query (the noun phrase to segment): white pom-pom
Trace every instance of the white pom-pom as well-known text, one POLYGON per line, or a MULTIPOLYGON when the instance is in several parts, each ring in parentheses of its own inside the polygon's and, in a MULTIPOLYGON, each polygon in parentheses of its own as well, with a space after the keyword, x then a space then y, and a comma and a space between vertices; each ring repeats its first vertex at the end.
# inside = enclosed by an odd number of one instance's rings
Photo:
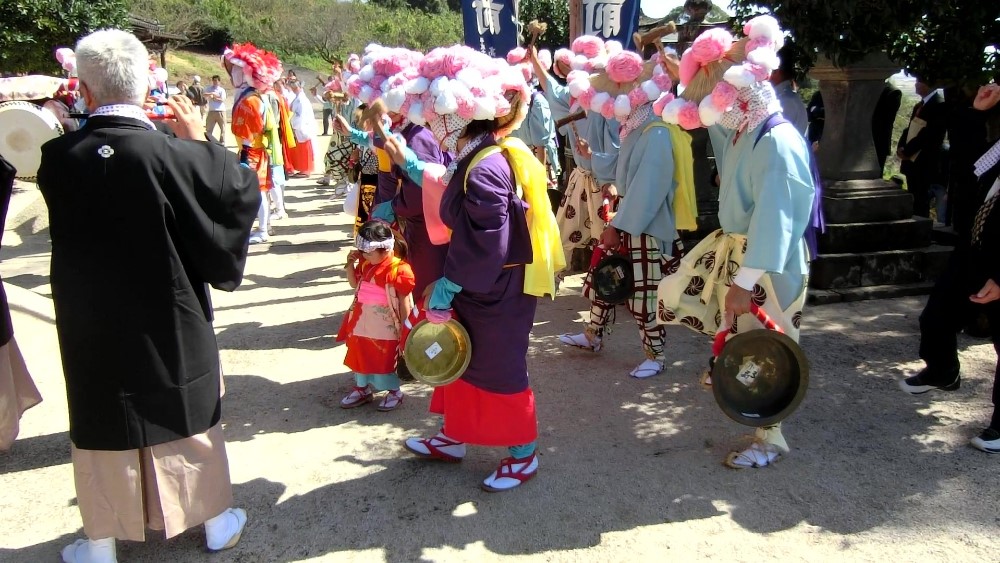
POLYGON ((456 74, 455 78, 460 81, 468 87, 472 87, 481 83, 483 79, 482 74, 475 68, 468 67, 461 70, 456 74))
POLYGON ((579 79, 589 79, 590 74, 588 72, 581 70, 573 70, 568 73, 566 80, 567 84, 579 79))
POLYGON ((592 68, 596 70, 600 70, 606 68, 609 57, 606 55, 600 55, 590 61, 592 68))
POLYGON ((775 51, 766 47, 762 47, 752 51, 746 55, 746 60, 754 64, 759 65, 772 71, 778 68, 780 64, 780 60, 775 51))
POLYGON ((440 96, 443 91, 447 90, 448 78, 444 76, 440 76, 432 81, 429 88, 430 92, 433 96, 440 96))
POLYGON ((677 98, 666 104, 662 112, 661 117, 665 123, 677 124, 679 121, 679 114, 681 110, 688 102, 682 98, 677 98))
POLYGON ((583 55, 575 55, 572 60, 571 67, 576 70, 584 70, 586 65, 588 61, 587 57, 583 55))
POLYGON ((361 88, 358 98, 363 102, 367 104, 371 102, 374 96, 374 90, 370 86, 366 85, 361 88))
POLYGON ((751 71, 742 65, 734 65, 725 72, 722 78, 727 82, 738 88, 744 88, 757 81, 756 79, 751 71))
POLYGON ((704 125, 709 126, 713 125, 718 122, 721 118, 724 112, 715 107, 712 100, 712 96, 706 96, 699 105, 699 115, 701 120, 704 125))
POLYGON ((604 92, 600 92, 594 96, 592 100, 590 110, 596 112, 600 112, 602 107, 606 102, 611 100, 612 98, 608 93, 604 92))
POLYGON ((614 107, 615 115, 619 121, 622 121, 630 115, 632 111, 631 103, 627 95, 622 94, 617 96, 615 100, 614 107))
POLYGON ((365 82, 369 82, 373 79, 374 75, 374 68, 369 64, 362 67, 358 74, 360 79, 365 82))
POLYGON ((610 40, 605 43, 605 49, 609 56, 616 54, 623 51, 623 46, 619 41, 615 40, 610 40))
POLYGON ((767 15, 763 15, 750 19, 744 27, 748 28, 747 36, 753 39, 760 37, 764 37, 774 42, 783 41, 783 35, 776 19, 772 16, 767 15))
POLYGON ((458 108, 457 97, 449 90, 443 92, 435 99, 434 108, 435 112, 441 115, 451 114, 457 112, 458 108))
POLYGON ((383 98, 387 108, 390 112, 398 113, 402 106, 405 102, 406 94, 403 88, 394 88, 386 92, 383 98))
POLYGON ((591 84, 588 78, 578 78, 568 84, 568 88, 571 96, 575 98, 579 97, 584 92, 590 88, 591 84))
POLYGON ((410 121, 418 125, 423 126, 426 122, 423 116, 423 104, 420 102, 415 102, 411 104, 407 117, 410 121))
POLYGON ((430 81, 425 77, 422 76, 408 82, 405 86, 407 94, 418 95, 422 94, 427 91, 430 85, 430 81))
POLYGON ((495 103, 491 100, 483 98, 477 98, 475 101, 475 109, 473 117, 474 120, 490 120, 496 118, 496 110, 495 103))
POLYGON ((643 91, 646 95, 649 101, 654 101, 659 98, 662 92, 658 86, 651 80, 647 80, 641 83, 641 87, 643 91))

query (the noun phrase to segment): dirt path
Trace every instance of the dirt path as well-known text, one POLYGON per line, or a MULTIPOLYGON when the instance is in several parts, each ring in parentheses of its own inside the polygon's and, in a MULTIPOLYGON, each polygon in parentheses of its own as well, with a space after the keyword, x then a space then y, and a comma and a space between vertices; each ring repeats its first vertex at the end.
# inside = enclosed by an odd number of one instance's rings
MULTIPOLYGON (((997 459, 969 448, 966 441, 988 421, 994 350, 985 341, 962 338, 965 379, 959 392, 913 398, 899 392, 894 381, 914 369, 920 298, 842 304, 806 310, 802 342, 814 367, 809 395, 785 428, 793 454, 771 469, 737 472, 719 462, 747 429, 728 421, 696 380, 710 348, 707 340, 679 327, 668 328, 668 371, 644 382, 625 376, 639 359, 638 338, 624 311, 600 356, 561 347, 554 336, 577 328, 586 304, 576 293, 581 279, 571 277, 559 298, 539 304, 529 360, 539 412, 541 468, 538 478, 515 492, 490 495, 476 487, 504 451, 474 447, 461 465, 426 463, 407 454, 400 443, 405 436, 432 434, 440 423, 426 412, 429 390, 408 384, 405 406, 389 414, 366 408, 344 411, 335 405, 350 386, 340 346, 331 339, 352 296, 341 269, 348 247, 349 222, 329 189, 301 180, 287 190, 290 218, 278 223, 271 245, 252 247, 244 285, 233 294, 215 293, 217 332, 227 379, 224 415, 236 499, 251 514, 248 529, 236 549, 209 557, 201 551, 205 536, 196 528, 169 542, 152 532, 147 543, 120 544, 121 561, 377 561, 530 559, 542 561, 709 560, 997 561, 997 459)), ((0 267, 8 289, 16 334, 46 401, 24 416, 21 437, 10 453, 0 455, 0 561, 56 561, 60 548, 82 534, 69 461, 66 408, 47 282, 47 229, 36 191, 22 184, 9 217, 0 267)), ((89 235, 102 244, 99 226, 89 235)))

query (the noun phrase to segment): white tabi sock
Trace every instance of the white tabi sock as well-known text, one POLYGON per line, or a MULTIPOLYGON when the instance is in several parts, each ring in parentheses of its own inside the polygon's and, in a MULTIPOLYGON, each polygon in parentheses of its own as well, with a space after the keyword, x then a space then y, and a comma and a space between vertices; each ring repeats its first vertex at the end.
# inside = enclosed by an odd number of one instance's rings
POLYGON ((228 508, 217 516, 205 521, 206 541, 209 550, 216 551, 233 547, 241 535, 247 520, 246 512, 239 508, 228 508))

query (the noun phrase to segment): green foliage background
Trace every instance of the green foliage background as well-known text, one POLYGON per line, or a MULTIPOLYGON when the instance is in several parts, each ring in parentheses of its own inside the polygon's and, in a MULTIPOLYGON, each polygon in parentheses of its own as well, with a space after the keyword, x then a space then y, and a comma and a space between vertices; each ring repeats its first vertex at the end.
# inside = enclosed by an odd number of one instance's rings
POLYGON ((0 71, 34 73, 58 73, 59 65, 54 56, 55 48, 63 46, 73 46, 79 37, 97 29, 124 26, 127 20, 126 0, 1 0, 0 5, 0 71))

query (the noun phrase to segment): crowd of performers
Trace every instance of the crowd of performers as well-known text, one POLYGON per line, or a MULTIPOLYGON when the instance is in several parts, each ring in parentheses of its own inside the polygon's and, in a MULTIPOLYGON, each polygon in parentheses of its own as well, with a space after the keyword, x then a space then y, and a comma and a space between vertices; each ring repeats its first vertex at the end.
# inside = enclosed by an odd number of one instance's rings
MULTIPOLYGON (((763 16, 747 22, 740 39, 719 28, 705 31, 681 57, 662 49, 646 59, 615 42, 585 35, 553 55, 527 47, 498 60, 464 46, 438 48, 426 53, 372 45, 325 86, 349 99, 337 108, 324 181, 330 185, 353 179, 362 191, 346 273, 356 297, 338 333, 354 383, 340 405, 349 409, 376 402, 379 411, 393 411, 405 402, 396 363, 410 312, 416 307, 432 324, 459 320, 471 339, 471 361, 458 380, 434 388, 429 410, 444 418, 437 434, 404 440, 405 449, 430 461, 461 462, 469 445, 504 447, 509 453, 480 484, 485 491, 510 491, 535 477, 539 470, 535 400, 528 375, 527 351, 538 298, 553 297, 574 248, 624 254, 635 274, 626 307, 638 326, 635 379, 660 374, 669 351, 664 325, 679 324, 706 335, 762 328, 750 308, 759 306, 791 339, 798 340, 816 221, 816 181, 807 142, 784 117, 768 75, 778 66, 783 34, 774 18, 763 16), (697 228, 689 129, 708 128, 720 172, 719 228, 683 255, 677 231, 697 228), (561 202, 554 212, 546 192, 556 176, 553 123, 583 111, 559 131, 570 140, 574 167, 561 202)), ((280 208, 285 165, 297 140, 291 130, 291 110, 273 88, 282 68, 276 56, 246 43, 227 50, 222 60, 237 92, 231 127, 239 142, 238 157, 205 139, 194 109, 184 98, 166 101, 177 115, 174 136, 161 134, 136 107, 145 93, 115 94, 115 73, 146 56, 141 44, 125 32, 103 31, 80 41, 82 91, 92 116, 83 130, 45 145, 38 183, 49 207, 52 238, 52 284, 69 399, 74 471, 87 540, 79 540, 62 551, 65 561, 115 561, 115 539, 142 540, 145 527, 164 528, 168 537, 204 522, 210 550, 229 548, 238 541, 248 515, 233 504, 218 407, 223 389, 206 283, 229 292, 240 284, 255 213, 258 238, 266 237, 271 196, 280 208), (73 234, 102 212, 135 219, 120 221, 119 253, 104 253, 73 234), (88 177, 99 186, 133 185, 136 177, 149 178, 150 190, 123 191, 112 210, 71 179, 88 177), (113 276, 123 255, 152 282, 142 291, 128 284, 129 276, 113 276), (96 374, 132 374, 152 374, 138 385, 96 374), (91 302, 124 300, 119 312, 98 311, 91 302)), ((595 292, 592 272, 583 282, 590 309, 582 332, 560 335, 562 344, 599 353, 614 309, 595 292)), ((766 467, 790 452, 780 424, 758 429, 755 442, 724 460, 733 469, 766 467)), ((910 392, 949 387, 926 371, 910 392)), ((1000 451, 1000 437, 986 432, 972 444, 987 451, 1000 451)), ((998 238, 993 218, 978 232, 998 238)), ((24 408, 38 401, 32 388, 24 393, 24 408)), ((997 170, 999 148, 982 171, 997 170)))

